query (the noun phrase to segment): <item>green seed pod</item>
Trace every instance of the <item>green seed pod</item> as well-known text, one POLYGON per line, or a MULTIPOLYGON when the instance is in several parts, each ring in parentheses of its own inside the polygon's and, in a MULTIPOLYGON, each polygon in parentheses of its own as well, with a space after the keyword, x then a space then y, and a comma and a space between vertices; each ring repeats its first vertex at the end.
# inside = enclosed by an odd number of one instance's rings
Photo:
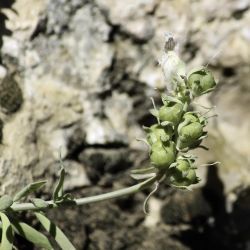
POLYGON ((205 120, 201 117, 199 117, 197 113, 188 112, 184 114, 182 123, 178 126, 178 133, 179 137, 178 139, 177 146, 179 149, 190 148, 194 148, 198 146, 199 145, 206 134, 203 130, 206 124, 205 120))
POLYGON ((172 141, 164 142, 158 141, 152 145, 150 154, 150 158, 153 165, 157 168, 161 169, 165 169, 167 168, 175 161, 176 157, 176 147, 174 142, 172 141))
POLYGON ((179 159, 178 158, 176 167, 171 169, 170 174, 170 182, 172 185, 179 186, 187 186, 198 183, 198 179, 196 175, 195 169, 192 164, 188 159, 179 159))
POLYGON ((165 121, 171 122, 174 126, 177 126, 179 123, 182 117, 183 113, 183 104, 179 103, 170 102, 166 105, 162 106, 159 110, 159 117, 160 121, 164 122, 165 121))
POLYGON ((176 176, 171 180, 171 184, 177 186, 187 186, 198 183, 198 178, 197 178, 195 170, 191 169, 190 171, 189 169, 187 176, 184 178, 179 178, 181 179, 176 178, 176 176))
MULTIPOLYGON (((191 163, 192 162, 187 159, 183 159, 181 158, 182 159, 177 159, 177 164, 176 168, 182 172, 185 171, 189 170, 192 166, 191 163)), ((179 158, 181 157, 177 157, 179 158)))
POLYGON ((193 149, 197 147, 201 144, 202 140, 200 139, 193 142, 184 142, 180 140, 178 141, 177 145, 178 149, 182 150, 189 149, 187 150, 192 149, 193 149))
POLYGON ((173 134, 173 129, 169 126, 162 126, 158 124, 154 124, 156 125, 153 125, 149 128, 146 130, 148 131, 147 138, 147 142, 151 145, 157 142, 157 141, 161 141, 165 142, 169 140, 171 140, 171 138, 173 134))
POLYGON ((205 68, 201 68, 192 71, 189 74, 187 83, 189 88, 191 89, 193 96, 198 96, 202 95, 211 91, 215 88, 216 84, 216 83, 213 76, 211 72, 205 68))
POLYGON ((203 126, 198 122, 194 122, 187 125, 182 128, 181 128, 179 136, 180 140, 185 143, 192 143, 198 140, 203 134, 203 126))

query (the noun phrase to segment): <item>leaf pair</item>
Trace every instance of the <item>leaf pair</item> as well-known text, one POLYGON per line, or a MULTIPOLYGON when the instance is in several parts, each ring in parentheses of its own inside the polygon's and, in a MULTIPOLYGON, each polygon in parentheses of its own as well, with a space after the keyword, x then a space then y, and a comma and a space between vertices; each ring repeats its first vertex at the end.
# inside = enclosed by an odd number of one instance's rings
MULTIPOLYGON (((34 192, 41 188, 41 187, 45 185, 46 181, 39 181, 37 182, 36 182, 29 184, 16 194, 13 199, 8 195, 3 195, 0 199, 0 211, 4 211, 11 207, 11 205, 14 203, 12 202, 17 202, 23 198, 27 197, 30 193, 34 192)), ((39 200, 41 200, 40 198, 39 200)), ((38 203, 37 201, 36 203, 38 203)))
POLYGON ((64 250, 74 250, 76 249, 65 235, 61 230, 60 228, 59 228, 51 221, 45 216, 41 213, 37 212, 35 214, 37 218, 42 225, 45 229, 55 240, 60 247, 64 250))
POLYGON ((52 250, 53 248, 47 237, 32 227, 27 224, 23 222, 21 222, 16 219, 12 219, 11 222, 13 228, 15 232, 16 233, 32 243, 37 246, 44 249, 48 250, 52 250))
POLYGON ((58 204, 62 202, 74 202, 74 199, 72 195, 68 193, 64 193, 64 188, 63 188, 65 176, 66 172, 64 167, 61 155, 61 153, 60 151, 59 158, 60 162, 60 166, 59 179, 57 184, 54 190, 53 195, 53 201, 58 204))
MULTIPOLYGON (((0 212, 0 215, 2 223, 2 230, 1 245, 0 250, 11 250, 13 247, 14 234, 17 234, 29 241, 38 247, 43 249, 50 250, 54 249, 47 237, 29 225, 14 218, 11 219, 11 222, 8 218, 4 213, 0 212)), ((45 229, 55 240, 62 250, 74 250, 76 249, 61 230, 52 222, 45 216, 39 212, 34 213, 41 224, 45 229)))
POLYGON ((36 191, 42 187, 46 184, 46 181, 40 181, 36 182, 29 184, 20 191, 15 195, 13 201, 16 202, 22 199, 23 198, 27 197, 30 193, 32 193, 36 191))
POLYGON ((63 195, 63 189, 65 174, 65 169, 60 155, 60 171, 59 176, 60 174, 59 180, 57 184, 53 193, 53 198, 54 202, 60 201, 62 199, 63 195))
POLYGON ((39 232, 38 231, 27 224, 19 221, 17 219, 13 218, 12 217, 11 222, 5 213, 0 212, 0 215, 2 223, 2 228, 1 245, 0 250, 12 250, 13 247, 14 235, 16 233, 21 236, 35 245, 44 249, 49 250, 53 249, 53 248, 46 236, 39 232))

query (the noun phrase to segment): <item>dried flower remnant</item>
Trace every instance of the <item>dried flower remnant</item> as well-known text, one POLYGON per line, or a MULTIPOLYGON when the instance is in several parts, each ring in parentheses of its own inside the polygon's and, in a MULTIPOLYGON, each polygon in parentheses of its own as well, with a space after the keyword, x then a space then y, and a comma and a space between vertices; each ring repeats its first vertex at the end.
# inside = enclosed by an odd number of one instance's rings
MULTIPOLYGON (((199 147, 204 139, 207 135, 205 128, 207 124, 208 118, 200 113, 191 111, 190 106, 195 97, 202 95, 214 90, 217 84, 211 72, 204 67, 193 69, 190 73, 186 74, 186 68, 185 64, 180 58, 175 50, 176 43, 173 37, 168 36, 165 43, 163 55, 160 63, 165 77, 168 94, 164 93, 161 97, 162 101, 162 106, 157 108, 153 102, 154 109, 150 110, 151 114, 157 118, 156 123, 149 128, 145 128, 147 135, 147 142, 149 146, 149 155, 153 167, 144 170, 145 178, 156 176, 156 187, 149 196, 155 192, 161 182, 165 181, 172 187, 184 189, 189 189, 189 186, 198 183, 199 179, 196 174, 195 157, 186 153, 191 149, 199 147)), ((142 172, 134 170, 133 173, 133 178, 143 177, 142 172)), ((146 202, 148 201, 149 197, 147 197, 146 202)))

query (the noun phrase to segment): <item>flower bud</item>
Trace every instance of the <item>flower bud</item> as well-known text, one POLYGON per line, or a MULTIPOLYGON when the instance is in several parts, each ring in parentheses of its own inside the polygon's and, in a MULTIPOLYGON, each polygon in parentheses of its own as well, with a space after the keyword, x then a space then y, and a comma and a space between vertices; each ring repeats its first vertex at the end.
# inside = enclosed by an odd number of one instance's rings
POLYGON ((193 166, 191 161, 187 159, 179 159, 178 158, 176 167, 170 169, 170 176, 169 181, 170 179, 170 184, 177 186, 187 186, 198 183, 199 179, 197 178, 194 166, 193 166))
POLYGON ((177 147, 180 149, 189 148, 193 148, 199 145, 206 134, 203 130, 206 124, 205 119, 204 121, 203 117, 199 117, 196 113, 188 112, 183 116, 183 121, 178 127, 178 131, 179 139, 178 137, 177 147))
POLYGON ((152 125, 149 129, 148 127, 147 140, 147 142, 151 145, 157 142, 157 141, 161 141, 165 142, 171 139, 171 138, 173 134, 173 129, 169 126, 162 126, 158 124, 154 124, 156 125, 152 125))
POLYGON ((201 68, 192 71, 189 74, 187 83, 189 88, 191 89, 193 96, 198 96, 202 95, 211 91, 215 88, 216 84, 216 83, 213 76, 211 72, 205 68, 201 68))
POLYGON ((183 104, 180 103, 170 102, 167 104, 166 104, 159 109, 159 117, 160 121, 166 121, 170 122, 175 126, 177 126, 179 123, 182 117, 183 113, 183 104))
POLYGON ((161 169, 165 169, 167 168, 175 161, 176 157, 176 147, 174 142, 172 141, 164 142, 158 141, 152 145, 150 154, 150 158, 153 165, 157 168, 161 169))
POLYGON ((187 143, 189 142, 192 143, 197 140, 202 136, 203 132, 203 126, 198 122, 193 122, 181 128, 180 132, 179 137, 182 142, 187 143))

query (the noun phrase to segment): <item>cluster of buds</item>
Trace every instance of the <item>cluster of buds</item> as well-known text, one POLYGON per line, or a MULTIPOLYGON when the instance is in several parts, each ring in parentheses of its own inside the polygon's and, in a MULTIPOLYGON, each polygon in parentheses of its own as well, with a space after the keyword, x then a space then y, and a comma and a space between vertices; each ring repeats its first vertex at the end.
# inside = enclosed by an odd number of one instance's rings
POLYGON ((195 157, 189 154, 188 151, 195 148, 200 147, 203 140, 207 135, 205 128, 207 124, 207 117, 199 112, 191 110, 190 106, 193 100, 197 97, 212 91, 216 87, 216 82, 211 72, 206 67, 202 67, 192 70, 187 75, 185 64, 174 51, 175 43, 171 36, 166 42, 164 54, 160 62, 167 84, 168 94, 162 94, 161 98, 162 102, 162 106, 157 109, 152 98, 154 109, 150 110, 151 114, 156 117, 157 123, 149 127, 145 127, 147 136, 145 140, 149 147, 149 155, 152 166, 142 171, 133 170, 133 177, 137 179, 145 179, 149 177, 159 176, 157 185, 161 181, 166 181, 171 186, 179 188, 187 188, 191 185, 200 182, 196 174, 195 157))

